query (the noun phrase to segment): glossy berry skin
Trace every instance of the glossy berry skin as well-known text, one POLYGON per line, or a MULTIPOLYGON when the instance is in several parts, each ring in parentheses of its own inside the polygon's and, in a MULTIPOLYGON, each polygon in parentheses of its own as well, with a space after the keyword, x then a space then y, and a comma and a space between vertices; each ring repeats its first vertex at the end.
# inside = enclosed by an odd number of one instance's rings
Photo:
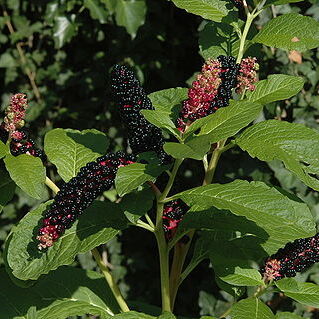
POLYGON ((296 276, 296 273, 302 271, 306 269, 315 263, 319 262, 319 233, 312 237, 298 239, 291 243, 286 244, 284 248, 279 249, 277 253, 271 256, 266 260, 264 265, 261 269, 261 273, 263 274, 266 281, 274 280, 278 280, 287 277, 292 277, 296 276))
POLYGON ((154 108, 150 100, 141 86, 139 81, 131 70, 125 66, 115 65, 111 74, 111 86, 113 95, 118 107, 122 121, 127 129, 129 142, 131 148, 134 154, 150 151, 154 151, 159 158, 161 163, 164 164, 170 162, 170 157, 164 152, 163 147, 164 141, 162 135, 161 130, 152 124, 148 122, 140 112, 142 110, 153 110, 154 108))
POLYGON ((68 182, 63 185, 58 193, 49 209, 45 212, 41 227, 38 233, 37 239, 39 242, 39 250, 52 246, 55 241, 63 234, 66 229, 71 227, 74 222, 93 201, 106 190, 110 189, 113 185, 118 168, 124 166, 128 165, 134 162, 134 156, 125 154, 124 152, 116 152, 103 156, 81 168, 80 172, 68 182))
POLYGON ((162 220, 163 218, 163 228, 165 235, 167 241, 171 240, 174 236, 177 230, 179 224, 182 220, 183 217, 188 210, 189 208, 182 200, 178 199, 179 200, 174 200, 169 202, 164 205, 163 215, 162 220))

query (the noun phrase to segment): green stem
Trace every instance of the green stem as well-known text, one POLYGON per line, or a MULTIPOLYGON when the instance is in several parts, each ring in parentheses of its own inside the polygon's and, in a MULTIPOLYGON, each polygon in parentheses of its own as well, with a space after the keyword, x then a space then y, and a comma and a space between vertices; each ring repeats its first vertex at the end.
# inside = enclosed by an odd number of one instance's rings
POLYGON ((220 157, 223 151, 223 148, 226 142, 226 140, 223 140, 219 142, 217 146, 213 152, 212 156, 207 169, 206 172, 203 183, 203 185, 207 185, 211 183, 220 157))
POLYGON ((163 212, 164 204, 159 202, 157 204, 157 222, 155 232, 158 248, 159 253, 160 265, 161 290, 162 302, 162 311, 171 311, 170 295, 169 284, 169 253, 165 237, 163 230, 162 217, 158 218, 158 216, 162 216, 163 212))
POLYGON ((108 268, 104 263, 100 254, 97 249, 98 248, 94 248, 91 252, 105 278, 117 301, 120 307, 123 312, 127 312, 130 311, 115 281, 108 268))
POLYGON ((49 177, 46 177, 45 184, 56 194, 58 193, 60 189, 57 186, 49 177))
POLYGON ((145 229, 149 231, 154 232, 154 227, 153 227, 147 223, 143 222, 142 220, 138 220, 136 223, 136 227, 137 226, 141 228, 145 229))

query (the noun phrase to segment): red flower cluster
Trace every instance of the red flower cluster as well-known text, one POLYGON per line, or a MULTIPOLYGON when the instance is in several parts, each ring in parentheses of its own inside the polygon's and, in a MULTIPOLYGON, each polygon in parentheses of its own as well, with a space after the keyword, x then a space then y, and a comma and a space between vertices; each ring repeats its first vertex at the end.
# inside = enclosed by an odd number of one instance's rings
POLYGON ((247 90, 250 91, 254 91, 255 89, 255 84, 258 80, 257 76, 257 72, 259 69, 259 64, 257 63, 257 59, 252 57, 248 57, 248 58, 243 59, 240 64, 239 74, 237 78, 238 81, 236 89, 236 92, 240 94, 241 93, 247 90))
POLYGON ((193 83, 188 92, 188 99, 184 101, 180 116, 177 122, 177 126, 179 130, 184 131, 188 125, 198 119, 213 113, 221 107, 227 106, 231 97, 231 90, 236 87, 237 81, 237 77, 239 65, 235 63, 235 58, 230 56, 220 56, 215 60, 209 59, 203 66, 201 72, 193 83))
POLYGON ((312 237, 298 239, 291 243, 286 244, 284 248, 279 249, 278 252, 271 256, 266 260, 264 265, 261 269, 261 273, 266 281, 283 279, 281 278, 286 277, 292 277, 296 276, 296 273, 304 270, 319 261, 319 233, 312 237))

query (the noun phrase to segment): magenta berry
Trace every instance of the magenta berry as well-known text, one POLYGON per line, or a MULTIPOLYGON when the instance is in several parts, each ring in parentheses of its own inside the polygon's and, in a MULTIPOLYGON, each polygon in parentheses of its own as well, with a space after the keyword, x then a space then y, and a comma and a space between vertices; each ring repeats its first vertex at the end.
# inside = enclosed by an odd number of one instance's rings
POLYGON ((163 217, 162 216, 163 222, 163 227, 165 235, 167 241, 171 240, 174 236, 177 230, 179 224, 182 220, 183 217, 189 208, 184 202, 178 199, 179 200, 174 200, 169 202, 164 206, 163 217))
POLYGON ((237 78, 238 82, 236 88, 236 92, 240 94, 246 91, 254 91, 255 89, 255 84, 258 80, 257 76, 257 72, 259 69, 259 64, 257 63, 257 59, 252 57, 248 57, 248 58, 243 59, 240 64, 239 73, 237 78))
POLYGON ((152 110, 154 109, 150 100, 141 86, 140 83, 132 71, 125 66, 115 65, 115 66, 111 74, 111 84, 113 95, 118 106, 122 120, 128 132, 128 137, 131 148, 134 154, 150 151, 154 151, 158 156, 162 164, 170 162, 170 157, 164 152, 163 147, 164 141, 162 135, 161 130, 146 120, 140 112, 142 110, 152 110))
POLYGON ((312 237, 298 239, 291 243, 286 244, 284 248, 279 249, 278 252, 267 258, 264 265, 261 269, 261 273, 262 273, 266 281, 274 280, 278 280, 287 277, 292 277, 296 276, 296 273, 302 271, 306 269, 315 263, 319 261, 319 233, 312 237))
POLYGON ((71 227, 74 222, 95 199, 105 191, 113 186, 116 174, 119 167, 128 165, 134 162, 134 156, 125 154, 124 152, 117 152, 108 154, 103 156, 81 168, 80 172, 68 182, 63 185, 57 194, 52 205, 45 213, 41 228, 38 233, 37 239, 39 242, 38 246, 40 250, 52 246, 55 241, 63 234, 66 229, 71 227))

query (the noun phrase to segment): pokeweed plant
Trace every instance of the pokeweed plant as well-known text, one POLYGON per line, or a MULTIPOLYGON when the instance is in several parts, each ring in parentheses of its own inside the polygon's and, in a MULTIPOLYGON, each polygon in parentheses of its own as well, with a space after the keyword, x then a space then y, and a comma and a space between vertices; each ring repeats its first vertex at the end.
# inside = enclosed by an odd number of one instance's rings
MULTIPOLYGON (((283 318, 281 313, 274 314, 262 300, 265 293, 282 293, 298 302, 313 307, 319 307, 319 287, 312 283, 299 282, 293 278, 299 272, 319 261, 319 242, 314 219, 308 207, 297 197, 277 187, 260 182, 237 180, 223 184, 214 183, 214 175, 223 153, 235 147, 262 161, 279 160, 306 185, 315 190, 319 191, 319 132, 299 124, 275 120, 261 121, 259 116, 265 104, 291 98, 302 89, 304 83, 301 77, 275 74, 258 81, 257 75, 259 66, 255 57, 249 56, 260 44, 286 50, 305 51, 319 46, 319 23, 312 18, 293 13, 284 14, 271 20, 258 32, 252 24, 262 11, 273 5, 298 2, 294 0, 231 1, 217 0, 172 0, 177 6, 205 19, 206 38, 200 49, 206 61, 190 88, 173 88, 152 93, 148 97, 132 70, 122 65, 115 65, 109 83, 129 140, 131 152, 106 153, 108 142, 104 133, 96 130, 53 129, 46 134, 44 142, 44 153, 35 146, 24 127, 25 112, 28 106, 26 96, 20 93, 13 95, 0 130, 1 184, 0 209, 11 200, 16 185, 29 195, 40 200, 45 198, 48 187, 55 196, 27 214, 10 233, 6 241, 6 273, 2 270, 1 294, 4 300, 0 310, 1 318, 64 318, 69 316, 89 314, 105 318, 156 318, 155 313, 140 313, 124 299, 119 288, 99 250, 99 246, 109 241, 127 228, 133 226, 141 228, 154 234, 158 248, 161 281, 162 313, 158 318, 175 318, 173 312, 176 296, 182 282, 203 259, 210 259, 214 271, 216 284, 234 297, 234 304, 223 314, 215 314, 221 318, 283 318), (205 172, 204 179, 198 182, 198 187, 176 193, 172 192, 178 171, 187 159, 197 160, 205 172), (77 254, 90 251, 102 273, 77 269, 71 266, 77 254), (46 174, 45 163, 52 163, 64 182, 60 189, 46 174), (115 201, 107 200, 102 194, 114 185, 118 195, 115 201), (171 135, 169 141, 164 140, 163 133, 171 135)), ((284 313, 284 318, 298 318, 293 313, 284 313)))

